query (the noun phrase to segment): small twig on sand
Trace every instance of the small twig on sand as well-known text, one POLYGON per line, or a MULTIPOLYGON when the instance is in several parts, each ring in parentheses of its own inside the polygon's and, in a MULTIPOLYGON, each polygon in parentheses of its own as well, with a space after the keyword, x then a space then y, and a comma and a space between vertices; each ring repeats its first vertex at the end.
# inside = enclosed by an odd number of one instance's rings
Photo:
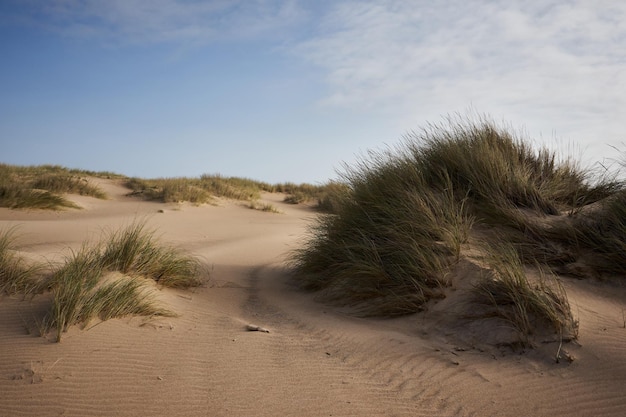
POLYGON ((256 325, 248 324, 245 328, 249 331, 256 331, 268 333, 271 332, 267 329, 256 325))
POLYGON ((560 353, 562 348, 563 340, 562 334, 562 330, 560 330, 560 332, 559 337, 560 335, 559 345, 555 358, 557 365, 560 361, 560 357, 561 359, 560 353))

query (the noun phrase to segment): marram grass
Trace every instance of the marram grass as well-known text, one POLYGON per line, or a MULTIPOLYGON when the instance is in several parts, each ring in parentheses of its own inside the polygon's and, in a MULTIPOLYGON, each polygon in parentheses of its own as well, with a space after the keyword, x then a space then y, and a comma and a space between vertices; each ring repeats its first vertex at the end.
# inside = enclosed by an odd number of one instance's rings
POLYGON ((155 232, 147 229, 145 221, 137 221, 118 231, 110 232, 106 238, 101 258, 101 263, 105 269, 123 272, 121 273, 140 275, 154 279, 158 284, 169 287, 186 288, 201 285, 201 279, 200 262, 195 258, 185 254, 173 247, 161 244, 155 237, 155 232))
POLYGON ((487 245, 486 250, 488 254, 487 259, 491 272, 480 279, 474 286, 474 293, 476 301, 480 304, 488 306, 489 316, 500 318, 516 330, 521 344, 525 346, 532 346, 534 333, 543 329, 566 340, 576 339, 578 335, 578 323, 573 317, 565 289, 555 276, 538 268, 539 274, 537 279, 533 280, 529 279, 525 273, 524 266, 514 247, 506 243, 487 245))
POLYGON ((39 277, 42 266, 35 264, 29 264, 15 252, 15 229, 11 228, 0 232, 0 293, 12 294, 16 294, 20 293, 26 295, 35 293, 43 289, 43 280, 39 277))
POLYGON ((354 166, 346 168, 341 184, 345 187, 332 201, 332 214, 320 216, 310 230, 309 239, 291 255, 295 279, 305 288, 320 292, 321 297, 335 303, 354 306, 358 313, 384 316, 411 313, 427 308, 429 301, 445 296, 449 284, 448 275, 457 259, 464 256, 463 248, 477 225, 481 225, 480 237, 503 249, 491 260, 493 272, 489 279, 480 281, 475 291, 491 302, 528 343, 534 326, 547 324, 554 332, 575 336, 576 328, 563 286, 547 272, 536 282, 529 282, 523 272, 523 264, 551 266, 575 261, 585 253, 592 252, 615 265, 624 265, 626 218, 621 200, 623 184, 610 175, 595 177, 568 158, 563 160, 546 149, 535 150, 528 142, 486 120, 460 121, 450 118, 447 125, 433 125, 421 132, 409 134, 398 148, 382 152, 373 152, 354 166), (583 209, 593 203, 600 205, 602 211, 586 215, 583 209))
POLYGON ((30 208, 56 210, 66 208, 79 208, 75 204, 63 197, 63 194, 72 193, 91 196, 102 199, 107 195, 99 188, 88 181, 85 177, 99 174, 87 171, 71 170, 63 167, 46 165, 25 167, 4 164, 0 164, 0 207, 6 207, 14 209, 21 209, 30 208))
POLYGON ((130 315, 155 316, 174 316, 175 314, 160 305, 154 297, 154 289, 148 286, 144 278, 127 276, 121 276, 110 282, 102 283, 105 269, 97 247, 83 246, 80 250, 71 254, 64 265, 55 274, 53 281, 53 292, 54 296, 52 309, 46 320, 48 330, 55 329, 57 342, 61 341, 62 335, 71 326, 78 324, 88 324, 95 316, 103 320, 130 315))
POLYGON ((47 330, 55 329, 58 342, 69 327, 78 324, 87 324, 91 319, 98 317, 102 320, 129 315, 156 316, 172 316, 176 314, 162 306, 155 298, 156 290, 149 280, 166 287, 186 288, 202 284, 200 264, 196 258, 184 254, 176 249, 159 244, 154 237, 154 232, 145 229, 145 222, 136 222, 118 231, 109 233, 103 241, 93 245, 85 245, 79 250, 71 253, 62 267, 57 270, 51 282, 54 296, 52 309, 46 321, 47 330))

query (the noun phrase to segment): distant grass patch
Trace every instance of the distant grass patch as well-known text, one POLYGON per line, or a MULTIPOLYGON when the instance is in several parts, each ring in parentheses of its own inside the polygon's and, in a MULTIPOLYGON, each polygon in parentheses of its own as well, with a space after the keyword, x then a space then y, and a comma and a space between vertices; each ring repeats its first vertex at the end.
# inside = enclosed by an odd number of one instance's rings
POLYGON ((279 214, 282 213, 275 206, 269 203, 260 202, 256 200, 252 200, 248 205, 249 208, 255 210, 279 214))
POLYGON ((246 179, 230 177, 224 177, 217 175, 203 175, 199 178, 188 178, 184 177, 176 178, 145 179, 131 178, 126 182, 126 186, 132 190, 131 195, 137 195, 149 200, 159 201, 168 203, 185 201, 199 204, 211 202, 213 196, 242 200, 252 200, 260 197, 260 192, 266 184, 246 179))
MULTIPOLYGON (((102 199, 106 198, 106 194, 99 188, 88 181, 85 177, 99 174, 88 171, 71 170, 63 167, 47 165, 24 167, 0 164, 0 207, 6 207, 16 209, 30 208, 47 209, 77 208, 79 207, 62 196, 69 193, 91 196, 102 199)), ((113 175, 108 173, 99 175, 113 175)))
POLYGON ((299 204, 311 201, 318 201, 321 210, 332 210, 332 200, 342 186, 337 183, 331 183, 319 186, 303 183, 304 184, 286 183, 272 184, 244 178, 205 174, 198 178, 190 178, 186 177, 149 179, 131 178, 126 180, 125 185, 131 190, 130 195, 138 196, 148 200, 158 201, 167 203, 188 202, 196 204, 211 203, 215 197, 225 198, 250 202, 249 207, 262 211, 279 212, 275 208, 258 203, 262 192, 281 193, 287 194, 284 201, 290 204, 299 204))

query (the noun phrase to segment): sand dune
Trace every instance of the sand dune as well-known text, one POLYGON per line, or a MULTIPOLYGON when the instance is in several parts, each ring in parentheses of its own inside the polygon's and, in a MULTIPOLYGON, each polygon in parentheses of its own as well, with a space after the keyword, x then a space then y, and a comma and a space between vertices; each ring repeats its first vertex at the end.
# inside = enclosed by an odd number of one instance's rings
POLYGON ((626 333, 623 312, 626 307, 626 289, 605 284, 570 280, 565 282, 572 306, 580 322, 579 345, 569 344, 565 348, 574 360, 556 363, 549 353, 557 349, 553 343, 531 352, 518 353, 479 344, 456 330, 440 307, 425 313, 391 320, 354 318, 340 309, 316 302, 313 295, 294 290, 285 267, 286 254, 301 243, 314 212, 305 207, 283 204, 278 193, 263 196, 283 213, 279 214, 251 210, 236 202, 223 201, 215 207, 151 203, 124 196, 125 190, 111 181, 101 181, 110 200, 71 196, 85 209, 54 212, 0 210, 0 229, 17 225, 21 253, 30 258, 55 262, 86 240, 97 240, 103 230, 118 228, 144 217, 165 242, 177 245, 199 257, 211 273, 207 286, 193 290, 162 289, 160 296, 180 316, 176 318, 126 318, 91 324, 88 329, 72 328, 59 344, 38 335, 35 322, 42 317, 50 301, 46 295, 23 301, 18 297, 0 296, 0 416, 474 416, 626 416, 626 333), (249 323, 267 328, 270 333, 247 331, 249 323))

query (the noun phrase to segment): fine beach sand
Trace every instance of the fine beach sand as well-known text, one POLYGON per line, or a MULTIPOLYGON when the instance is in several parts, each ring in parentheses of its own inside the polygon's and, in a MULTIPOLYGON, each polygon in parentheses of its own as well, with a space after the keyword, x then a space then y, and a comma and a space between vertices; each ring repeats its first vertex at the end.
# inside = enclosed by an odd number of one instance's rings
POLYGON ((72 327, 59 344, 38 334, 35 324, 49 307, 50 297, 40 295, 31 300, 0 295, 0 416, 518 416, 626 416, 626 289, 605 283, 568 279, 564 280, 572 309, 580 324, 578 343, 563 344, 564 354, 574 360, 553 360, 558 344, 546 344, 531 352, 515 352, 482 343, 494 329, 486 325, 464 326, 445 313, 455 309, 453 295, 426 312, 396 319, 358 318, 315 300, 315 295, 295 290, 285 264, 288 252, 304 242, 307 226, 316 214, 311 208, 285 204, 281 194, 265 194, 262 198, 280 210, 280 214, 251 210, 240 202, 222 201, 217 205, 161 204, 124 196, 129 191, 110 180, 96 180, 109 196, 108 201, 70 195, 84 210, 46 211, 19 211, 0 208, 0 231, 16 225, 20 255, 32 260, 56 262, 88 240, 97 241, 103 230, 117 229, 143 218, 163 242, 177 246, 200 258, 211 275, 204 287, 188 290, 161 289, 160 296, 165 304, 180 316, 175 318, 131 317, 91 323, 88 328, 72 327), (249 324, 269 329, 269 333, 246 330, 249 324))

